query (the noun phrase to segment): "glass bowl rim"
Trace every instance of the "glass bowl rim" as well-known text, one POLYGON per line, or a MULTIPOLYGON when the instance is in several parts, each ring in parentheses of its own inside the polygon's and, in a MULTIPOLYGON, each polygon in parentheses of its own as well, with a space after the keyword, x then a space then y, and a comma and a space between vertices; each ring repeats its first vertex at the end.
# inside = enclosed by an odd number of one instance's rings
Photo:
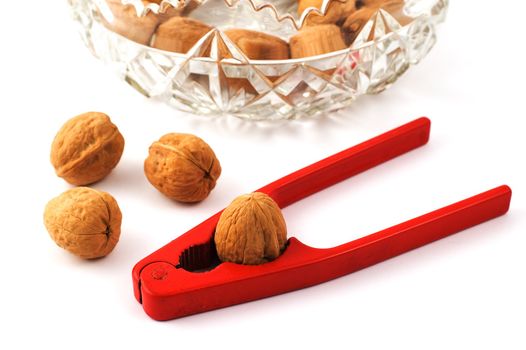
MULTIPOLYGON (((274 60, 256 60, 247 58, 247 62, 243 62, 233 58, 225 58, 220 60, 221 63, 228 64, 234 66, 241 66, 249 64, 251 65, 264 66, 296 64, 306 63, 321 60, 328 59, 352 52, 357 52, 371 46, 379 43, 388 39, 393 35, 398 34, 413 25, 414 22, 419 21, 425 18, 432 18, 433 15, 423 13, 415 17, 411 17, 411 21, 404 25, 400 24, 400 28, 387 33, 378 38, 365 42, 358 46, 351 45, 343 49, 323 54, 305 57, 274 60)), ((166 56, 181 59, 181 60, 188 59, 195 61, 210 63, 218 63, 217 59, 211 57, 201 56, 188 56, 188 53, 181 53, 159 49, 143 44, 134 41, 120 34, 115 32, 110 29, 106 28, 109 31, 118 36, 137 45, 144 47, 151 51, 166 55, 166 56)), ((387 12, 381 8, 370 17, 372 18, 380 12, 387 12)), ((215 28, 208 32, 205 36, 209 35, 213 31, 221 31, 215 28)), ((97 0, 86 0, 89 1, 95 1, 97 4, 97 0)))

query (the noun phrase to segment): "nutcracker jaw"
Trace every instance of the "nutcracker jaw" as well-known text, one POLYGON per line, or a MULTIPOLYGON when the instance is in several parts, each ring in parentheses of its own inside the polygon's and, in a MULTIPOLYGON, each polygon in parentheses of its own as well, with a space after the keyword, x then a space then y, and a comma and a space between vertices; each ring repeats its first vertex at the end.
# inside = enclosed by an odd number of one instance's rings
MULTIPOLYGON (((511 198, 511 189, 507 186, 501 186, 400 224, 333 248, 319 249, 304 245, 295 238, 290 238, 286 249, 280 257, 271 262, 260 265, 242 265, 230 263, 219 263, 213 242, 213 236, 221 211, 139 262, 133 269, 134 292, 137 300, 142 303, 146 313, 156 320, 167 320, 237 304, 300 289, 330 280, 372 265, 504 214, 508 210, 511 198)), ((293 173, 258 190, 269 195, 283 208, 312 194, 427 143, 429 137, 430 121, 426 118, 420 118, 293 173)))

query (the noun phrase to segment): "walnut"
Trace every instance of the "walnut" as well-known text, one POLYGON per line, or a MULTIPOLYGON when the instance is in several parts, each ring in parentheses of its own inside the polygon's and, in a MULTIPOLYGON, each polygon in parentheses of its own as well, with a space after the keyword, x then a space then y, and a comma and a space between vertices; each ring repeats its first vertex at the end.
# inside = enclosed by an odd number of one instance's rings
POLYGON ((44 218, 45 225, 51 237, 57 245, 78 256, 85 259, 92 259, 106 256, 113 250, 119 239, 122 216, 117 202, 110 194, 85 187, 79 187, 67 191, 48 202, 45 209, 44 218))
POLYGON ((198 202, 206 198, 214 187, 221 173, 221 167, 219 162, 210 146, 197 136, 188 134, 170 133, 162 137, 151 145, 149 149, 149 155, 145 161, 144 166, 145 175, 153 186, 169 198, 182 202, 198 202))
POLYGON ((103 179, 119 163, 124 147, 124 139, 117 128, 105 114, 96 112, 89 112, 75 117, 67 121, 58 132, 52 144, 51 153, 51 162, 58 176, 75 185, 87 185, 103 179))
POLYGON ((287 237, 285 221, 278 205, 266 194, 256 192, 237 197, 222 213, 216 228, 214 239, 219 258, 223 261, 252 265, 265 263, 278 257, 285 248, 287 237))

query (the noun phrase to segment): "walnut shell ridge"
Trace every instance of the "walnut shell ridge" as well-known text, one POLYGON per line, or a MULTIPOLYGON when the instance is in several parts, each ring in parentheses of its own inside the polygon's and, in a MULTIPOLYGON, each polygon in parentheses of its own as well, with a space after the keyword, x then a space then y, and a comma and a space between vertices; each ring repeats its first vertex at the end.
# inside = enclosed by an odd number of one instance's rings
POLYGON ((51 148, 51 162, 55 169, 57 175, 73 185, 81 186, 96 182, 107 176, 120 160, 124 147, 124 139, 118 129, 106 114, 95 112, 89 112, 77 116, 67 121, 56 135, 51 148))
POLYGON ((259 192, 255 192, 237 197, 222 213, 217 225, 214 237, 217 252, 221 261, 252 265, 260 264, 271 261, 278 257, 285 248, 287 239, 286 223, 279 207, 273 199, 267 195, 259 192))
POLYGON ((162 193, 171 199, 187 203, 203 201, 214 188, 221 173, 221 166, 215 154, 209 145, 200 138, 192 134, 171 133, 163 136, 149 147, 149 155, 146 159, 144 165, 145 174, 151 184, 162 193))
POLYGON ((121 229, 122 214, 116 201, 110 194, 85 187, 79 187, 67 191, 47 203, 44 214, 44 222, 49 234, 57 245, 73 254, 85 259, 93 259, 107 256, 114 248, 119 240, 121 229))

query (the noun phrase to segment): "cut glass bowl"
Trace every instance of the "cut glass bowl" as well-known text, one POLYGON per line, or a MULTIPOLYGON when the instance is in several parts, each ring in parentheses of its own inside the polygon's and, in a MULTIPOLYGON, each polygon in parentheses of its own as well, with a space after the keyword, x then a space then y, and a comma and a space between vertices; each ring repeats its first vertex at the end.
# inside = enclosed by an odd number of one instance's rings
MULTIPOLYGON (((313 115, 346 107, 362 94, 377 94, 389 86, 413 64, 418 63, 436 43, 436 26, 445 20, 449 0, 405 0, 401 13, 393 14, 381 8, 374 10, 344 49, 310 57, 276 60, 251 60, 224 32, 231 28, 242 28, 271 34, 287 40, 305 25, 306 18, 319 10, 309 8, 298 17, 296 0, 275 0, 270 4, 254 0, 166 0, 149 3, 138 0, 68 0, 74 18, 79 25, 82 39, 94 55, 112 66, 123 79, 147 97, 167 102, 179 109, 201 115, 230 115, 257 120, 295 118, 313 115), (150 16, 166 17, 173 11, 180 15, 186 11, 185 7, 194 6, 187 16, 207 24, 212 28, 185 53, 171 52, 150 47, 141 37, 146 32, 134 30, 136 23, 150 16), (123 26, 132 34, 123 36, 122 23, 118 26, 119 14, 115 14, 115 7, 107 6, 113 2, 127 11, 133 11, 133 17, 123 26)), ((320 13, 325 13, 332 0, 324 0, 320 13)))

